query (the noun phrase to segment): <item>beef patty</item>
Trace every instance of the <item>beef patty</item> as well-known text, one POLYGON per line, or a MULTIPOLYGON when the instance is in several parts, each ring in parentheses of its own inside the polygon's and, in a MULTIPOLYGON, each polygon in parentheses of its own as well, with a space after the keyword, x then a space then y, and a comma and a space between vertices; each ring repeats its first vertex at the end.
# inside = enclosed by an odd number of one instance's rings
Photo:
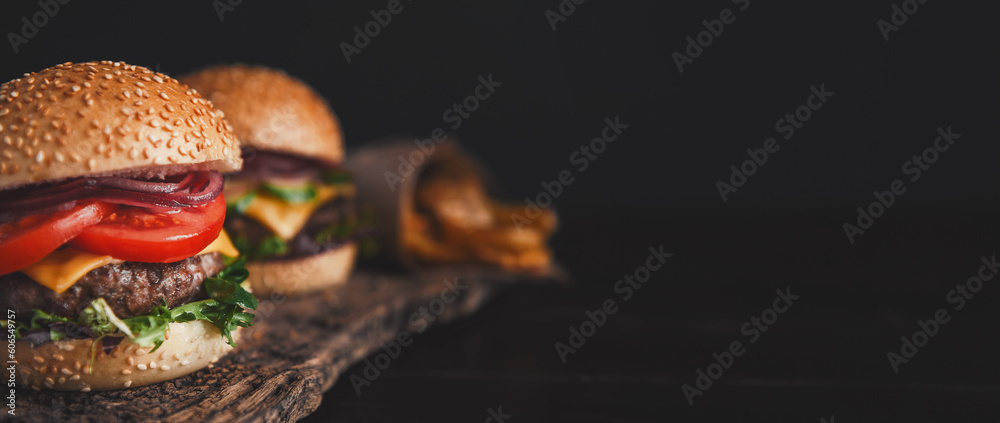
POLYGON ((18 272, 0 276, 0 309, 14 310, 19 320, 28 322, 33 308, 74 320, 95 299, 103 297, 119 318, 125 318, 149 314, 154 306, 163 304, 164 299, 170 308, 193 301, 206 298, 202 284, 206 277, 214 275, 225 267, 220 252, 196 256, 173 263, 150 263, 128 262, 108 265, 92 270, 61 295, 35 282, 24 273, 18 272))

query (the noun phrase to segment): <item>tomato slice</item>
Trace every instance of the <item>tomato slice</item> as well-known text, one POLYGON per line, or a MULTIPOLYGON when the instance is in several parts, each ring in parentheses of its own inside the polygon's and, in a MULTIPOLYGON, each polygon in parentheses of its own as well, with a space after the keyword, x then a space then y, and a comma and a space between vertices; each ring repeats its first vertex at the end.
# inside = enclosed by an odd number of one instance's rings
POLYGON ((93 202, 77 205, 71 209, 44 215, 33 215, 0 225, 0 275, 10 273, 24 268, 38 261, 81 233, 89 226, 99 223, 114 206, 104 203, 93 202))
POLYGON ((226 207, 224 198, 221 194, 218 198, 203 206, 185 208, 172 213, 151 213, 140 207, 122 206, 112 212, 101 222, 87 227, 74 239, 70 243, 75 247, 97 254, 106 254, 118 259, 127 261, 169 263, 189 258, 199 253, 219 236, 225 219, 226 207))

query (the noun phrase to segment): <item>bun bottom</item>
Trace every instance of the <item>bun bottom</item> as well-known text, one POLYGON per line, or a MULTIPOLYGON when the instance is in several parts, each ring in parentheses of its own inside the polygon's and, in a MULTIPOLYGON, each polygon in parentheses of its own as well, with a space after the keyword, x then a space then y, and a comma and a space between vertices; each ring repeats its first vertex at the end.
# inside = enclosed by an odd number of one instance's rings
MULTIPOLYGON (((150 352, 154 347, 141 347, 126 338, 108 355, 98 350, 91 366, 92 339, 81 339, 54 341, 32 348, 29 343, 22 341, 16 343, 16 359, 18 363, 18 383, 23 387, 29 387, 39 390, 43 388, 58 390, 83 392, 132 388, 170 380, 195 372, 210 365, 233 349, 215 326, 205 321, 198 320, 189 322, 169 324, 166 341, 154 352, 150 352)), ((234 340, 238 338, 239 331, 234 331, 234 340)))
POLYGON ((356 254, 356 245, 353 241, 338 248, 300 259, 253 262, 249 262, 245 265, 250 275, 248 280, 252 288, 252 292, 260 299, 263 295, 274 294, 296 295, 329 288, 346 282, 353 267, 356 254))

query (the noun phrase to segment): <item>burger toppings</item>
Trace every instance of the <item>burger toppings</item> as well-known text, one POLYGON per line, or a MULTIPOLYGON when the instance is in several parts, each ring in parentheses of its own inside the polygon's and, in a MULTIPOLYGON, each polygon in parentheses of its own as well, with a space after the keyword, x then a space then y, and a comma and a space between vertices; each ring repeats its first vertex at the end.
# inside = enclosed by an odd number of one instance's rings
POLYGON ((351 237, 356 221, 353 206, 354 187, 348 175, 321 161, 271 152, 255 152, 252 157, 246 157, 244 170, 226 182, 226 195, 229 207, 226 222, 226 229, 237 235, 234 241, 238 249, 251 260, 307 256, 341 244, 351 237))
POLYGON ((41 260, 65 244, 89 253, 110 256, 118 260, 165 263, 184 259, 199 253, 219 236, 225 216, 225 203, 222 197, 222 176, 216 171, 207 171, 156 180, 140 180, 120 178, 83 178, 52 185, 23 188, 8 193, 0 203, 0 256, 5 257, 0 266, 0 275, 18 271, 41 260))

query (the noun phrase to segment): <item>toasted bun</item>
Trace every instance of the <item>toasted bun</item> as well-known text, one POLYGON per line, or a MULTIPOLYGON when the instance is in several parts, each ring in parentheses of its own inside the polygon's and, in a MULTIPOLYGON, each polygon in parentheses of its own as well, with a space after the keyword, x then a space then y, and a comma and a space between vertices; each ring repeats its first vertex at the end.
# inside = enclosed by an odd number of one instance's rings
MULTIPOLYGON (((43 388, 72 391, 111 390, 142 386, 174 379, 199 370, 213 363, 233 349, 212 323, 196 320, 184 323, 169 323, 167 339, 155 352, 150 352, 153 347, 141 347, 127 339, 121 342, 109 355, 98 351, 92 367, 91 358, 92 339, 80 339, 49 342, 33 348, 25 341, 16 342, 16 355, 19 384, 23 387, 31 387, 38 390, 43 388)), ((235 339, 239 332, 234 332, 235 339)))
POLYGON ((356 245, 352 241, 338 248, 300 259, 256 262, 247 262, 246 267, 250 275, 248 280, 255 295, 259 298, 269 294, 295 295, 325 289, 346 282, 349 276, 354 263, 356 252, 356 245))
POLYGON ((182 82, 194 88, 223 111, 243 146, 293 154, 320 159, 333 163, 340 163, 344 157, 341 126, 326 101, 305 83, 281 71, 266 68, 241 65, 232 65, 209 68, 181 78, 182 82))
POLYGON ((0 190, 44 181, 111 174, 155 176, 195 169, 211 169, 229 173, 241 167, 240 149, 222 114, 195 92, 171 78, 145 68, 117 62, 103 62, 66 63, 7 82, 0 87, 0 190))

